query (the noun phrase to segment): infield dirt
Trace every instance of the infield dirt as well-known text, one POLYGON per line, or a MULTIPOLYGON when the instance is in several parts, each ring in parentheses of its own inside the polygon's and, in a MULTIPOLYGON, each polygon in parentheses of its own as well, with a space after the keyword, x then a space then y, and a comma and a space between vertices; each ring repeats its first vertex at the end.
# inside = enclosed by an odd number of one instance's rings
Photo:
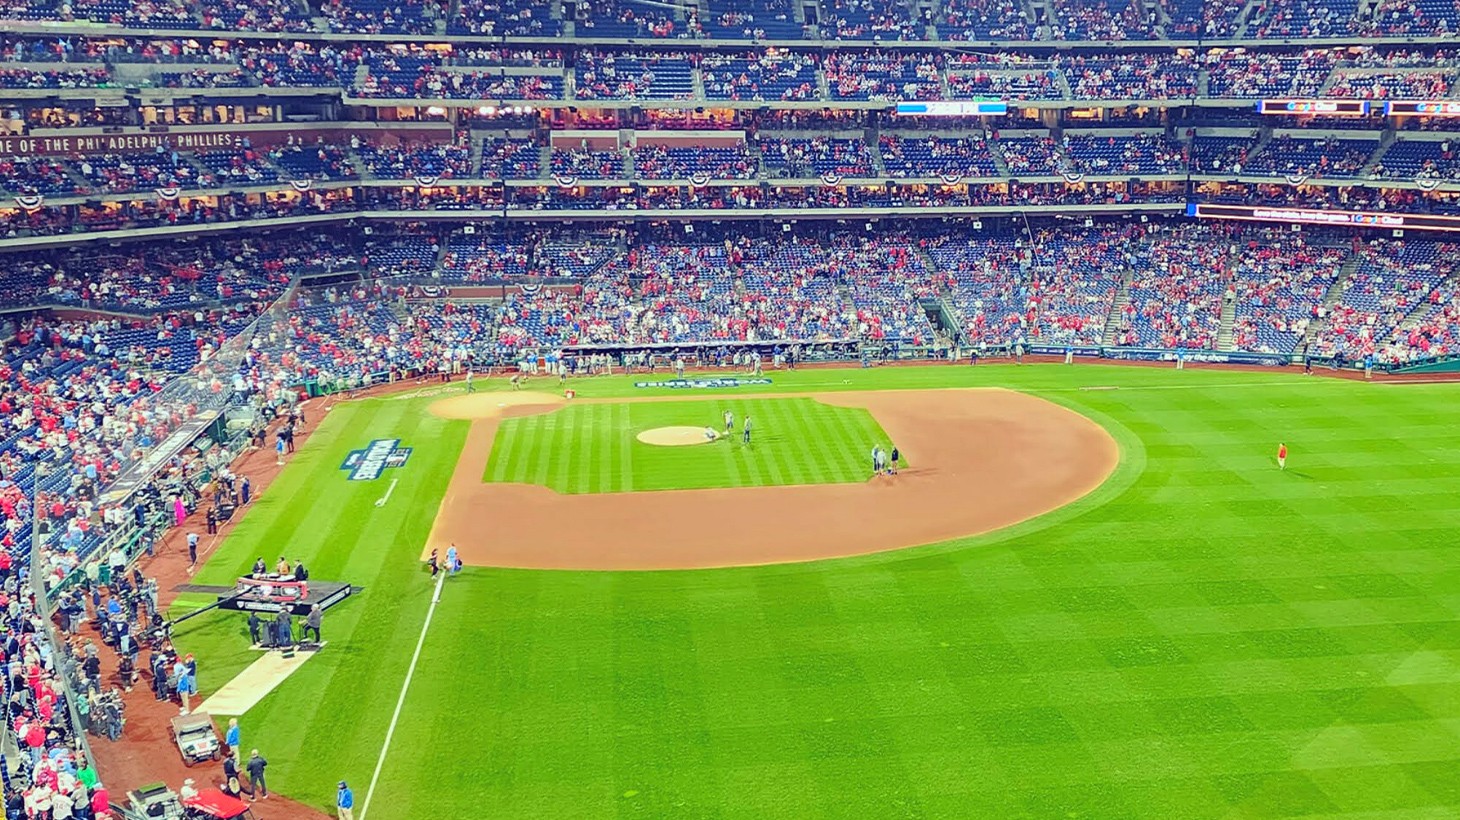
POLYGON ((1071 410, 1027 394, 995 388, 753 396, 745 398, 781 398, 804 395, 834 406, 867 408, 913 466, 893 476, 871 476, 870 441, 866 443, 869 479, 866 483, 567 495, 536 485, 483 483, 482 478, 501 418, 552 412, 565 404, 565 399, 545 393, 519 392, 457 396, 434 403, 430 411, 447 418, 472 419, 472 426, 423 554, 455 544, 466 564, 533 569, 630 570, 705 568, 792 562, 859 555, 928 544, 997 530, 1067 505, 1094 490, 1111 474, 1119 460, 1118 445, 1100 425, 1071 410))

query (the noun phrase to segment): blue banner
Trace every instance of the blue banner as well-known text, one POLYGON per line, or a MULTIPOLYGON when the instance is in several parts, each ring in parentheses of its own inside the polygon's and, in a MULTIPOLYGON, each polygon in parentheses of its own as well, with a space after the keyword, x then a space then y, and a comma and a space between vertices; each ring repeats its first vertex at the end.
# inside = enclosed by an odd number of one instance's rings
POLYGON ((722 388, 733 388, 743 386, 770 385, 773 380, 766 378, 711 377, 713 378, 680 379, 646 382, 635 382, 635 388, 705 389, 722 388))
POLYGON ((384 469, 404 467, 412 452, 412 448, 400 448, 398 439, 373 440, 366 448, 351 451, 346 457, 340 469, 350 471, 349 481, 371 481, 379 478, 384 469))

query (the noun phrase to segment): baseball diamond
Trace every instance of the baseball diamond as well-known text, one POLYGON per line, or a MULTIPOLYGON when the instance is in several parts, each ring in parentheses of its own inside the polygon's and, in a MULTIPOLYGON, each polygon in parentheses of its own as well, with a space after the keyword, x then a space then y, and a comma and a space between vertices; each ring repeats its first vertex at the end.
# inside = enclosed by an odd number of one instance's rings
MULTIPOLYGON (((1384 385, 1265 372, 1010 364, 784 372, 747 394, 636 388, 626 375, 574 381, 575 397, 493 380, 469 393, 335 402, 301 452, 196 575, 197 584, 224 584, 285 543, 318 574, 351 578, 365 590, 326 624, 331 645, 239 718, 271 752, 270 784, 308 803, 331 801, 338 772, 363 785, 380 765, 370 818, 498 816, 935 817, 1159 816, 1220 818, 1356 812, 1380 805, 1446 806, 1454 749, 1453 574, 1446 569, 1452 518, 1460 507, 1460 436, 1430 408, 1455 398, 1453 385, 1384 385), (635 441, 637 431, 675 423, 720 428, 725 409, 760 420, 755 442, 658 449, 635 441), (381 439, 414 449, 388 505, 378 509, 379 482, 353 482, 338 468, 348 453, 381 439), (873 477, 868 454, 875 445, 900 447, 905 469, 873 477), (459 553, 465 567, 434 579, 422 556, 459 553), (1292 447, 1286 471, 1276 469, 1278 439, 1292 447), (827 452, 793 471, 807 449, 827 452)), ((210 671, 203 695, 252 663, 234 616, 212 611, 179 625, 174 639, 210 671)), ((177 611, 205 602, 184 593, 177 611)))

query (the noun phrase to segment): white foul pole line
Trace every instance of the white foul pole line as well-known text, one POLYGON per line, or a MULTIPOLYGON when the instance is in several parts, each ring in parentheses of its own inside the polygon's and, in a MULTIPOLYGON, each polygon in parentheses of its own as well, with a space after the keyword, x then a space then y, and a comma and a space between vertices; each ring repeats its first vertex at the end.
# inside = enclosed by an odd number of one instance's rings
POLYGON ((382 507, 387 503, 393 491, 398 483, 398 479, 392 479, 391 483, 388 488, 386 494, 375 502, 375 506, 382 507))
POLYGON ((365 820, 371 800, 386 759, 392 738, 418 662, 435 609, 440 599, 442 588, 447 572, 443 570, 438 576, 432 599, 393 714, 387 731, 382 749, 367 789, 360 811, 360 820, 365 820))

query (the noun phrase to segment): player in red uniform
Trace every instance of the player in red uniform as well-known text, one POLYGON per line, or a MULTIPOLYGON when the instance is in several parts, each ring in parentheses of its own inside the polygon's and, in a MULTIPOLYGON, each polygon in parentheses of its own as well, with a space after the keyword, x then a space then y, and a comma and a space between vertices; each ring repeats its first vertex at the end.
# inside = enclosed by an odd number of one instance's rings
POLYGON ((1280 469, 1284 469, 1288 451, 1285 443, 1280 443, 1278 450, 1277 457, 1280 469))

